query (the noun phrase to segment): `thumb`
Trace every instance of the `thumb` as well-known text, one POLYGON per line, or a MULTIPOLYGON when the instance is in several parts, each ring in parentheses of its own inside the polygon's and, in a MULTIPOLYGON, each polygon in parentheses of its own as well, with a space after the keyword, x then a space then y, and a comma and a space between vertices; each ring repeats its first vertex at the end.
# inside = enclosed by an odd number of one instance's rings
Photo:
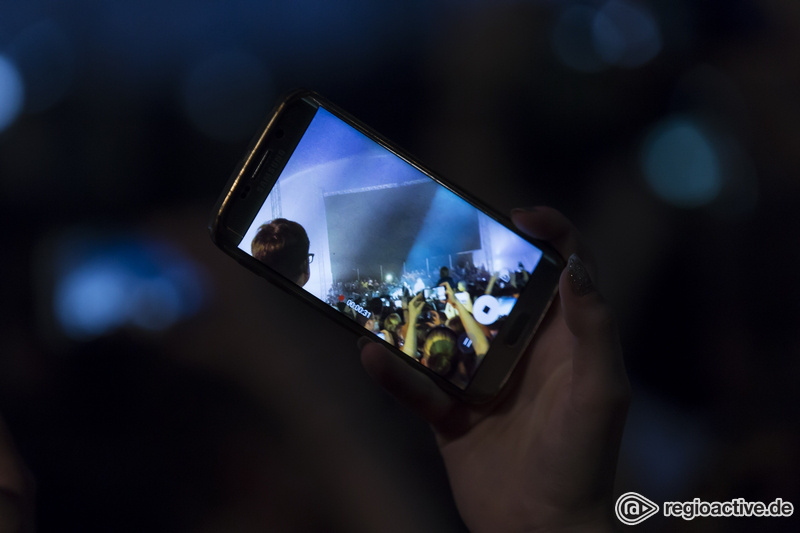
POLYGON ((560 280, 560 293, 565 322, 575 341, 572 361, 573 387, 573 400, 575 407, 598 408, 609 407, 608 403, 627 402, 630 393, 615 319, 610 309, 596 288, 587 269, 577 254, 572 254, 560 280))

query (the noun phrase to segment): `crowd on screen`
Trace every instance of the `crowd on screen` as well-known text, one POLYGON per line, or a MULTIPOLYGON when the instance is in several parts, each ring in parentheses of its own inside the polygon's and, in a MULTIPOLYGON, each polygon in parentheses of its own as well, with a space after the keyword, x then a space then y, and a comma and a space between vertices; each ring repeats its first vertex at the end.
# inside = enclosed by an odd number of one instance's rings
POLYGON ((327 297, 328 303, 409 356, 461 387, 466 385, 488 349, 490 341, 497 334, 505 319, 503 315, 491 324, 480 324, 473 315, 472 302, 481 295, 516 297, 529 278, 521 264, 515 273, 490 273, 486 268, 468 265, 452 270, 444 266, 439 269, 439 276, 436 280, 424 270, 408 271, 398 278, 389 281, 367 278, 333 283, 327 297))

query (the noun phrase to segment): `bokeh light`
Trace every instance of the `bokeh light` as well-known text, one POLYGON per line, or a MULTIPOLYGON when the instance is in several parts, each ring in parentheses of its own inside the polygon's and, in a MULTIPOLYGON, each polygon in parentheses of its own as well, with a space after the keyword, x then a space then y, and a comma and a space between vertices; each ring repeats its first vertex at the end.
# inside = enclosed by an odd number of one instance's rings
POLYGON ((696 119, 688 116, 676 116, 667 119, 656 125, 646 137, 642 153, 642 163, 645 179, 655 194, 664 201, 677 207, 688 208, 700 207, 709 204, 718 196, 722 188, 722 167, 718 151, 715 146, 715 140, 696 119))
POLYGON ((110 238, 97 238, 87 234, 63 238, 56 247, 56 261, 62 266, 55 282, 53 305, 54 315, 62 331, 69 337, 76 340, 85 340, 111 333, 122 326, 151 331, 161 331, 196 313, 201 307, 207 292, 202 272, 176 249, 163 243, 126 237, 110 238))
POLYGON ((661 33, 656 19, 650 10, 641 5, 634 4, 626 0, 611 0, 598 8, 591 5, 575 4, 569 6, 559 14, 553 30, 552 43, 555 54, 563 64, 576 71, 588 73, 600 71, 610 66, 629 68, 639 67, 647 63, 657 56, 662 47, 661 33))
POLYGON ((182 299, 177 287, 171 280, 164 276, 158 276, 150 278, 142 279, 134 283, 134 291, 132 295, 129 316, 131 322, 142 329, 151 330, 162 330, 177 322, 182 313, 182 299))
POLYGON ((592 27, 593 43, 598 54, 607 64, 628 68, 633 68, 641 66, 653 59, 660 52, 662 45, 661 35, 657 22, 652 14, 645 6, 637 5, 625 0, 611 0, 598 11, 592 27))
POLYGON ((274 98, 271 77, 262 61, 252 53, 236 50, 214 54, 199 61, 191 69, 184 80, 182 93, 183 107, 186 114, 191 123, 204 134, 216 140, 234 142, 246 140, 255 133, 255 129, 265 117, 269 106, 274 98))
POLYGON ((552 42, 554 52, 561 62, 571 69, 587 73, 600 71, 605 68, 605 64, 596 49, 593 36, 593 28, 599 12, 594 8, 589 6, 577 5, 568 8, 561 12, 553 29, 552 42))
POLYGON ((128 310, 125 291, 132 281, 123 266, 112 261, 93 260, 68 273, 61 281, 57 289, 54 303, 56 316, 62 328, 69 337, 79 339, 95 337, 114 329, 124 323, 128 310))
POLYGON ((59 24, 51 20, 44 20, 30 26, 17 35, 10 47, 10 52, 16 63, 25 82, 26 91, 25 100, 25 111, 30 112, 40 112, 48 109, 59 102, 66 94, 72 84, 75 72, 75 61, 72 43, 59 24))
POLYGON ((22 110, 24 102, 24 86, 22 78, 16 66, 4 56, 0 55, 0 133, 13 123, 22 110))

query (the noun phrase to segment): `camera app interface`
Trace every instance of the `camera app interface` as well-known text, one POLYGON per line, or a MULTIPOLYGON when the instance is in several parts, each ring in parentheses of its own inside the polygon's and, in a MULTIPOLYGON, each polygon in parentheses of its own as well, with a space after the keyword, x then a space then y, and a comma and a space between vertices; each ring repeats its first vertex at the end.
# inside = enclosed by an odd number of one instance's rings
POLYGON ((387 342, 461 388, 466 387, 510 313, 520 293, 541 258, 543 252, 326 110, 320 107, 238 248, 258 259, 387 342))

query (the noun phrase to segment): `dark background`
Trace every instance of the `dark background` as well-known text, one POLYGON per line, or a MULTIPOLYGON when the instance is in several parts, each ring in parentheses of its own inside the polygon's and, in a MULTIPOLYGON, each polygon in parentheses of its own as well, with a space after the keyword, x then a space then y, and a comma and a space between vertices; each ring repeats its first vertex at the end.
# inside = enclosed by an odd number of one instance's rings
MULTIPOLYGON (((617 492, 637 491, 655 501, 789 500, 800 506, 798 407, 800 296, 797 200, 800 193, 800 8, 796 0, 573 1, 183 1, 92 2, 0 1, 0 195, 4 230, 0 317, 0 407, 37 482, 40 531, 462 531, 428 428, 371 383, 358 364, 354 338, 246 272, 213 247, 205 229, 212 204, 266 112, 282 92, 302 85, 319 91, 499 210, 540 203, 557 207, 575 221, 596 254, 597 282, 619 317, 634 397, 623 444, 617 492), (102 335, 67 338, 52 316, 64 231, 90 236, 100 230, 154 240, 196 267, 196 283, 162 293, 159 260, 116 286, 146 319, 123 321, 102 335), (201 306, 165 315, 164 298, 202 292, 201 306)), ((661 519, 647 521, 648 531, 795 531, 789 519, 661 519)))

